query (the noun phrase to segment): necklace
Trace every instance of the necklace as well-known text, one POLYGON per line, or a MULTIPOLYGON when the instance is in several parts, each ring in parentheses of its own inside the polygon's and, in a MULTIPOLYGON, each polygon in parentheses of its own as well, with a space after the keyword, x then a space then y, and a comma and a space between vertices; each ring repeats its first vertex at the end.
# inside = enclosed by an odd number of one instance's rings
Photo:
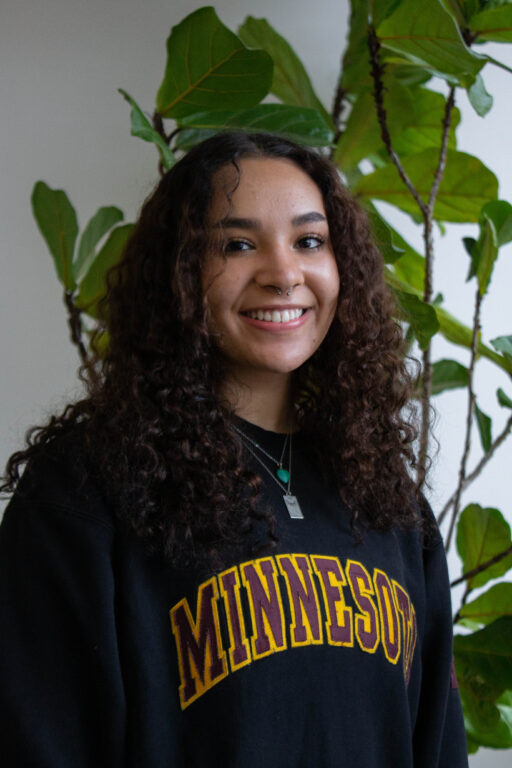
POLYGON ((255 441, 250 438, 233 424, 235 430, 240 436, 245 447, 279 486, 283 492, 283 500, 291 519, 304 519, 297 497, 291 493, 292 452, 292 437, 291 433, 287 435, 279 462, 255 441), (278 468, 275 475, 273 472, 253 449, 251 444, 263 452, 269 458, 277 464, 278 468), (289 446, 289 460, 288 464, 289 470, 287 471, 282 468, 282 461, 287 443, 289 446), (288 483, 286 487, 281 480, 288 483))
MULTIPOLYGON (((287 433, 285 439, 279 460, 278 460, 264 449, 261 445, 244 433, 235 425, 233 427, 238 434, 244 439, 250 443, 264 454, 268 458, 276 464, 277 466, 275 473, 279 479, 284 483, 288 483, 290 479, 290 472, 283 467, 283 460, 285 451, 289 440, 291 441, 290 433, 287 433)), ((291 457, 291 451, 290 453, 289 460, 291 457)), ((290 459, 289 461, 289 467, 290 465, 290 459)))

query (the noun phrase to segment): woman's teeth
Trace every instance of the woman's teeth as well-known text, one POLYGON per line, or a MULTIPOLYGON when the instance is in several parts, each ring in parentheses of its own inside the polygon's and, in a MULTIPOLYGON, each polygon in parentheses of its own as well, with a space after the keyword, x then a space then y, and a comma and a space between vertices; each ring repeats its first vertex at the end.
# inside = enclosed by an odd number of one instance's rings
POLYGON ((290 310, 279 311, 275 310, 271 311, 258 310, 245 313, 249 317, 253 319, 262 320, 275 323, 285 323, 297 319, 303 315, 305 311, 304 309, 292 309, 290 310))

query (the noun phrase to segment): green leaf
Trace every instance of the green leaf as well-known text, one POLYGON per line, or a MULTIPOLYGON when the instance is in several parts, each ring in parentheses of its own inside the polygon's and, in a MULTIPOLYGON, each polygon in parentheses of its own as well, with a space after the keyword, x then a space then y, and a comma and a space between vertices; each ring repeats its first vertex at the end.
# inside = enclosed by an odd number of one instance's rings
POLYGON ((94 262, 80 284, 76 305, 92 317, 97 317, 97 305, 106 293, 106 279, 107 273, 120 259, 127 241, 133 229, 134 224, 126 224, 113 229, 106 242, 98 254, 94 262))
POLYGON ((96 257, 95 248, 100 240, 113 226, 124 218, 122 211, 115 207, 101 207, 87 224, 81 236, 79 244, 77 256, 72 266, 73 276, 76 282, 80 282, 87 272, 96 257))
MULTIPOLYGON (((357 99, 353 106, 345 128, 338 143, 334 157, 335 161, 342 170, 346 171, 354 167, 364 158, 371 154, 379 151, 383 146, 380 127, 377 119, 375 103, 372 93, 364 92, 357 99)), ((409 123, 413 109, 413 99, 408 89, 396 82, 391 82, 387 79, 386 107, 388 126, 392 135, 400 135, 409 123)))
MULTIPOLYGON (((471 571, 507 549, 511 544, 511 538, 510 527, 499 510, 491 508, 483 508, 477 504, 469 504, 462 513, 457 527, 457 549, 462 560, 464 573, 471 571)), ((503 576, 512 566, 512 555, 509 555, 480 573, 467 580, 467 584, 470 589, 482 586, 490 580, 503 576)))
MULTIPOLYGON (((471 350, 473 332, 471 328, 465 325, 442 307, 436 306, 435 311, 439 321, 441 334, 450 342, 471 350)), ((419 298, 423 295, 423 291, 416 287, 416 283, 412 281, 408 283, 400 278, 397 273, 397 268, 405 257, 409 260, 409 253, 393 264, 393 272, 389 268, 385 268, 385 277, 387 282, 392 288, 415 294, 419 298)), ((477 347, 478 355, 485 357, 490 360, 506 372, 512 375, 512 356, 498 354, 479 339, 477 347)), ((402 245, 400 240, 396 239, 397 245, 402 245)))
MULTIPOLYGON (((463 706, 465 726, 469 744, 498 748, 506 748, 511 745, 512 734, 506 709, 508 701, 507 692, 503 692, 504 684, 496 685, 488 682, 480 672, 478 663, 473 667, 475 655, 477 663, 479 656, 464 648, 459 652, 458 648, 460 636, 456 636, 454 643, 454 651, 455 663, 460 694, 463 706)), ((495 663, 499 664, 499 659, 493 654, 495 663)))
MULTIPOLYGON (((180 119, 180 127, 202 131, 206 130, 210 131, 235 130, 266 132, 274 133, 299 143, 305 143, 311 146, 325 146, 331 144, 333 137, 332 131, 321 115, 316 110, 279 104, 261 104, 250 109, 241 111, 231 111, 227 110, 197 113, 180 119)), ((178 145, 183 149, 184 141, 190 142, 190 137, 178 135, 178 145)))
POLYGON ((373 237, 376 244, 383 258, 385 263, 392 263, 405 254, 405 250, 397 244, 394 236, 394 232, 388 224, 378 213, 374 208, 369 214, 373 237))
MULTIPOLYGON (((447 150, 447 165, 439 190, 434 210, 434 217, 442 221, 461 222, 474 222, 479 220, 482 206, 497 196, 498 183, 494 174, 482 164, 478 158, 458 151, 447 150)), ((402 181, 395 166, 391 163, 361 178, 355 185, 355 193, 365 198, 384 200, 411 214, 418 214, 418 205, 402 181)), ((439 159, 439 152, 433 147, 404 158, 403 163, 406 172, 421 198, 427 202, 439 159)))
POLYGON ((203 110, 218 109, 244 109, 258 104, 268 92, 272 82, 273 64, 271 57, 265 51, 255 51, 247 49, 235 34, 220 22, 213 7, 203 7, 192 13, 171 30, 167 43, 167 62, 164 78, 157 94, 157 109, 162 117, 177 118, 203 110))
POLYGON ((118 89, 125 99, 132 107, 130 115, 131 125, 131 135, 140 138, 145 141, 155 144, 159 152, 163 167, 168 170, 173 166, 176 160, 172 151, 163 138, 155 129, 135 101, 127 92, 122 89, 118 89))
POLYGON ((471 602, 466 604, 461 608, 460 613, 461 618, 465 618, 473 620, 481 624, 486 625, 503 616, 512 616, 512 583, 502 582, 491 587, 488 591, 481 595, 471 602))
POLYGON ((504 407, 511 408, 512 408, 512 399, 508 397, 504 391, 500 388, 497 391, 497 398, 500 405, 504 407))
POLYGON ((475 416, 479 431, 482 447, 485 453, 489 452, 492 442, 492 421, 490 417, 480 410, 477 404, 475 402, 475 416))
POLYGON ((469 635, 457 635, 454 639, 454 650, 459 660, 469 666, 487 682, 501 692, 512 687, 512 617, 506 616, 498 619, 482 629, 469 635))
POLYGON ((495 227, 499 246, 512 241, 512 205, 506 201, 498 200, 487 203, 482 209, 482 215, 487 215, 493 223, 495 227))
POLYGON ((432 394, 435 395, 447 390, 466 387, 468 384, 468 372, 467 368, 456 361, 447 359, 443 359, 433 364, 432 379, 432 394))
POLYGON ((507 42, 512 42, 512 7, 509 3, 497 8, 482 11, 471 17, 467 25, 471 31, 477 35, 476 42, 485 42, 490 41, 506 43, 507 42))
MULTIPOLYGON (((393 140, 393 146, 396 152, 401 156, 417 153, 429 147, 435 147, 439 150, 446 101, 442 94, 423 88, 415 88, 411 93, 412 107, 407 126, 402 133, 395 133, 393 140)), ((460 121, 460 110, 453 108, 450 129, 448 135, 448 149, 456 149, 456 137, 455 130, 460 121)))
POLYGON ((493 105, 493 96, 487 92, 483 79, 480 74, 477 74, 473 83, 467 90, 469 100, 478 115, 482 117, 486 115, 489 112, 493 105))
POLYGON ((78 226, 76 213, 64 190, 53 190, 44 181, 38 181, 34 187, 31 199, 33 213, 40 231, 52 255, 58 276, 60 281, 68 291, 72 291, 75 286, 72 271, 72 263, 75 244, 78 233, 78 226))
POLYGON ((491 340, 493 347, 503 354, 506 358, 512 362, 512 335, 496 337, 495 339, 491 340))
POLYGON ((490 281, 495 261, 498 255, 498 240, 496 230, 494 224, 488 216, 484 214, 480 222, 480 235, 478 241, 471 247, 471 264, 468 279, 476 275, 480 292, 483 296, 486 294, 490 281))
POLYGON ((422 0, 408 0, 399 4, 395 11, 378 26, 377 33, 381 43, 384 47, 401 55, 411 62, 418 64, 443 78, 452 84, 466 86, 471 84, 485 62, 483 58, 471 52, 465 44, 454 21, 439 2, 426 2, 422 0))
POLYGON ((301 61, 292 47, 265 19, 257 19, 249 15, 238 29, 238 36, 247 47, 265 50, 271 57, 274 64, 273 78, 270 91, 280 99, 284 104, 309 108, 318 111, 323 117, 325 122, 332 128, 332 121, 329 114, 315 93, 309 77, 301 61))
POLYGON ((436 310, 429 304, 427 304, 413 294, 401 291, 397 291, 396 293, 399 306, 403 313, 403 317, 410 325, 413 330, 421 349, 426 349, 432 337, 439 329, 439 323, 437 317, 436 310))

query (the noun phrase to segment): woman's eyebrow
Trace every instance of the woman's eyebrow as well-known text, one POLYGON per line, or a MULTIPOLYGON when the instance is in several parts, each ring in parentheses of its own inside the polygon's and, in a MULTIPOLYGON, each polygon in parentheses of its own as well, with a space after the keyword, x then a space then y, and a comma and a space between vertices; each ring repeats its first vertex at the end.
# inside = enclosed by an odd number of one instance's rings
MULTIPOLYGON (((259 230, 263 227, 259 220, 242 217, 229 217, 216 222, 215 227, 224 229, 235 228, 259 230)), ((309 223, 316 222, 326 222, 326 217, 319 212, 311 211, 294 217, 291 221, 293 226, 298 226, 309 223)))

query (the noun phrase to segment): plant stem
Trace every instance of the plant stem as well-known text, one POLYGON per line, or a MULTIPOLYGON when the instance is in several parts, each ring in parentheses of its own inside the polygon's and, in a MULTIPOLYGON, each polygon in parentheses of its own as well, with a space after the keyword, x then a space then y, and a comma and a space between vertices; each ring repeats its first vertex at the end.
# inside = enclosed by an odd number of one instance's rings
MULTIPOLYGON (((429 195, 428 203, 422 211, 424 219, 425 266, 424 288, 423 301, 431 305, 433 294, 433 278, 434 248, 432 231, 433 227, 433 218, 435 203, 445 170, 450 126, 455 100, 455 88, 451 87, 446 101, 442 126, 441 146, 438 163, 429 195)), ((422 369, 422 390, 421 399, 422 409, 418 467, 418 476, 419 486, 423 483, 426 474, 428 455, 429 432, 430 422, 430 406, 432 385, 431 342, 423 352, 422 369)))
MULTIPOLYGON (((498 437, 494 440, 489 449, 471 473, 466 476, 462 485, 462 490, 465 490, 469 484, 475 480, 490 460, 499 446, 502 444, 512 430, 512 414, 507 421, 504 428, 498 437)), ((446 503, 438 517, 437 523, 441 525, 449 510, 455 502, 457 490, 450 497, 446 503)))
POLYGON ((475 401, 475 397, 473 389, 473 377, 477 354, 477 347, 480 330, 480 311, 482 299, 482 295, 479 287, 477 287, 475 305, 470 365, 468 371, 468 408, 466 422, 466 432, 463 453, 459 473, 459 481, 454 500, 452 516, 450 523, 445 549, 449 550, 456 521, 458 517, 460 505, 460 500, 464 484, 466 473, 466 465, 471 443, 471 431, 473 419, 475 401))
POLYGON ((425 213, 426 205, 419 195, 416 189, 409 178, 401 162, 399 157, 393 148, 391 138, 387 124, 387 115, 383 103, 383 95, 384 91, 383 78, 384 69, 380 61, 379 55, 381 46, 376 34, 374 27, 370 25, 368 35, 368 44, 370 55, 371 73, 374 85, 373 91, 379 125, 381 132, 381 137, 390 158, 394 164, 402 180, 415 200, 422 213, 425 213))
POLYGON ((77 347, 82 363, 87 363, 89 358, 87 351, 82 339, 82 333, 81 312, 76 306, 74 302, 73 295, 71 291, 66 290, 64 293, 64 300, 68 313, 68 323, 70 330, 70 335, 72 343, 77 347))
MULTIPOLYGON (((341 71, 339 76, 338 83, 334 96, 331 114, 334 126, 335 133, 334 138, 334 143, 336 146, 342 133, 341 128, 341 117, 344 107, 344 101, 346 93, 341 84, 343 71, 341 71)), ((335 149, 333 148, 331 152, 331 159, 334 154, 335 149)))
POLYGON ((499 562, 510 554, 512 554, 512 544, 508 548, 489 559, 483 563, 467 572, 463 573, 460 577, 451 582, 450 586, 454 587, 472 578, 493 565, 499 562))

